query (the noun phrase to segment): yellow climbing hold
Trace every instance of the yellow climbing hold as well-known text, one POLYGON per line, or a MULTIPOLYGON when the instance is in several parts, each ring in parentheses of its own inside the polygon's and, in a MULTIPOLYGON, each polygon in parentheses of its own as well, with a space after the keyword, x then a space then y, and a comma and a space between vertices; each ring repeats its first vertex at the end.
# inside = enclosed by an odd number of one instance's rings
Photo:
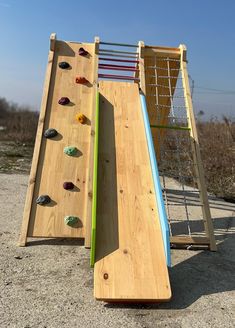
POLYGON ((81 123, 82 124, 84 124, 86 121, 86 116, 84 114, 80 113, 76 114, 76 117, 75 117, 77 121, 81 123))

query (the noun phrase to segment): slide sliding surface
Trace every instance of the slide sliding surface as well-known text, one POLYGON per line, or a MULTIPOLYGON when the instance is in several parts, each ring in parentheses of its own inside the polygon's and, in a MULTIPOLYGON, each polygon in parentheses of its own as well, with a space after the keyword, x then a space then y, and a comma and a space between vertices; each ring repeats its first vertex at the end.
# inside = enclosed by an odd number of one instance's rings
POLYGON ((136 83, 100 81, 99 85, 100 96, 99 145, 97 199, 96 251, 94 273, 94 292, 97 299, 109 302, 149 302, 166 301, 172 298, 160 221, 159 217, 148 147, 138 87, 136 83))

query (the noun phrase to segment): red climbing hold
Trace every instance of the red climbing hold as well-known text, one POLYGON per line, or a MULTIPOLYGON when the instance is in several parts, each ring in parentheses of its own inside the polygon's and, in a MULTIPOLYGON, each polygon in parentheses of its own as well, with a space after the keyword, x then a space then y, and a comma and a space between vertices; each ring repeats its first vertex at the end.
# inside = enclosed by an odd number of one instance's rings
POLYGON ((82 56, 87 56, 88 54, 88 53, 85 49, 81 47, 79 50, 79 55, 82 56))
POLYGON ((74 184, 71 182, 64 182, 63 184, 63 188, 66 190, 70 190, 74 188, 74 184))
POLYGON ((66 105, 70 103, 70 99, 67 97, 64 97, 60 98, 61 99, 57 102, 61 105, 66 105))
POLYGON ((81 84, 85 84, 89 82, 85 77, 76 77, 76 81, 75 79, 76 83, 81 84))

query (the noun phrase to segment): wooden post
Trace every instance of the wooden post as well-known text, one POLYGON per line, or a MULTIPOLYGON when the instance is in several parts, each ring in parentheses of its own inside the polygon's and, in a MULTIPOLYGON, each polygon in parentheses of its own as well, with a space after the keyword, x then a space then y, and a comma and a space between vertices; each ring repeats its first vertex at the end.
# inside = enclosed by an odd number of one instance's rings
POLYGON ((139 41, 139 72, 140 84, 140 88, 143 94, 146 96, 146 91, 145 78, 145 74, 144 57, 144 48, 145 46, 143 41, 139 41))
POLYGON ((96 99, 98 83, 98 62, 99 48, 99 44, 100 40, 99 37, 95 37, 94 41, 95 47, 95 52, 93 60, 93 85, 92 106, 91 129, 90 155, 89 159, 88 176, 89 176, 88 181, 88 198, 87 207, 86 220, 85 243, 85 247, 90 249, 91 245, 91 232, 92 212, 92 208, 93 186, 93 177, 94 155, 94 150, 95 132, 96 134, 95 127, 95 119, 96 99))
POLYGON ((203 167, 200 152, 198 137, 195 119, 193 111, 193 107, 188 76, 187 70, 186 51, 186 45, 180 45, 181 55, 181 60, 182 80, 188 119, 189 119, 190 134, 193 154, 196 172, 198 186, 200 198, 202 206, 203 219, 206 233, 210 243, 210 250, 215 251, 217 250, 212 221, 211 216, 209 205, 208 197, 206 187, 203 167))
POLYGON ((20 237, 18 242, 19 246, 25 246, 27 241, 27 237, 29 221, 34 190, 36 178, 37 169, 39 157, 42 138, 42 135, 46 111, 48 98, 51 75, 53 64, 54 54, 56 42, 56 34, 52 33, 50 37, 50 47, 48 59, 48 63, 47 67, 43 94, 39 119, 37 131, 33 157, 30 174, 27 192, 25 204, 22 224, 20 237))

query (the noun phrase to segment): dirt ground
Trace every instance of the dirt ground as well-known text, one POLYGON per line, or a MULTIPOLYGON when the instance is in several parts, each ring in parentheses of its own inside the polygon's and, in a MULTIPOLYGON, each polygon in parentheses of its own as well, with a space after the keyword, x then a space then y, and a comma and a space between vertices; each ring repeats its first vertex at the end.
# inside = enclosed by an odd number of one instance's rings
POLYGON ((151 328, 170 327, 174 328, 199 327, 234 327, 235 299, 235 266, 234 243, 235 205, 210 197, 211 208, 218 245, 218 252, 172 249, 172 259, 173 265, 170 270, 170 274, 173 296, 172 301, 164 304, 146 305, 137 304, 129 305, 111 305, 96 301, 93 297, 93 272, 89 266, 89 251, 82 246, 75 240, 71 241, 64 239, 34 240, 29 243, 28 247, 22 248, 17 247, 17 242, 21 225, 22 215, 28 180, 28 175, 2 173, 0 177, 0 245, 0 328, 47 328, 106 327, 151 328))

